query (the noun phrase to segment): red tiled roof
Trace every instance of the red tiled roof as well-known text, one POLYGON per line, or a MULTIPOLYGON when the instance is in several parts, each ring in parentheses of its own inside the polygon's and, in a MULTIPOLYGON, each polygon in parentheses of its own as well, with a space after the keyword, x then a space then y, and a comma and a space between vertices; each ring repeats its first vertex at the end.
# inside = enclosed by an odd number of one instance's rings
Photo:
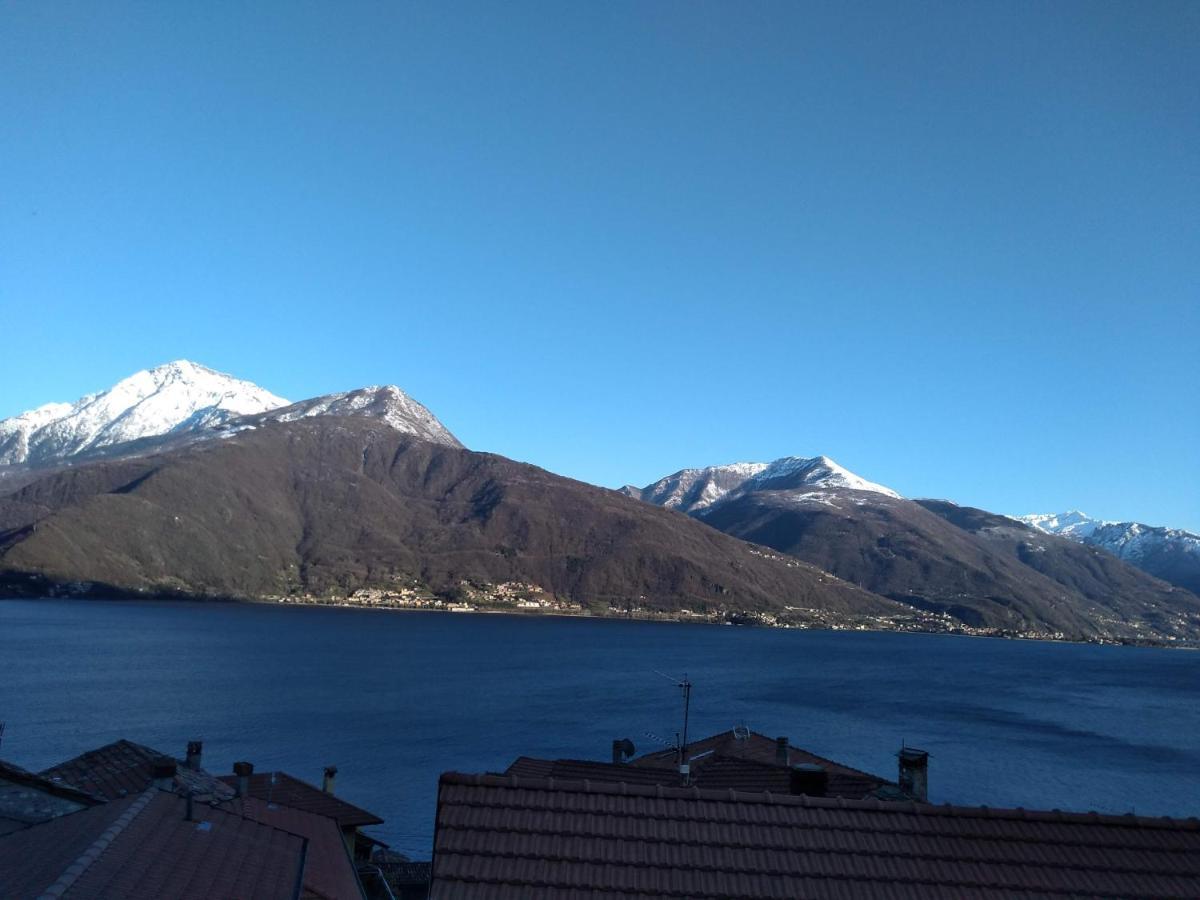
POLYGON ((785 899, 830 898, 931 898, 989 900, 1056 896, 1146 898, 1200 896, 1200 821, 986 809, 617 784, 446 773, 440 778, 431 895, 438 900, 465 898, 584 898, 603 900, 663 897, 785 899))
POLYGON ((0 871, 5 872, 4 897, 36 897, 49 890, 64 898, 120 897, 129 900, 156 900, 166 897, 188 900, 215 897, 293 898, 299 895, 307 841, 302 837, 205 804, 194 804, 194 820, 185 819, 186 801, 177 795, 152 789, 139 794, 55 819, 0 838, 0 871))
POLYGON ((40 774, 44 777, 82 790, 108 801, 143 792, 154 783, 153 771, 156 764, 176 761, 177 769, 175 783, 185 792, 189 791, 205 798, 226 799, 232 796, 232 792, 216 778, 201 770, 191 770, 180 764, 171 757, 151 748, 126 740, 118 740, 47 769, 40 774))
MULTIPOLYGON (((249 796, 334 819, 342 827, 362 826, 382 824, 383 820, 371 813, 284 772, 266 772, 249 775, 249 796)), ((235 786, 238 779, 234 774, 219 777, 226 785, 235 786)))
POLYGON ((591 780, 617 783, 622 782, 633 784, 679 786, 681 778, 675 770, 652 768, 636 768, 629 765, 582 760, 545 760, 528 757, 520 757, 508 767, 505 774, 528 778, 549 778, 582 781, 591 780))
MULTIPOLYGON (((728 761, 732 758, 786 770, 777 760, 777 740, 755 732, 747 732, 740 736, 736 731, 728 731, 688 744, 691 771, 697 783, 704 781, 704 769, 721 759, 726 776, 736 773, 744 776, 725 783, 716 783, 714 787, 734 787, 744 790, 770 789, 766 783, 760 787, 758 779, 771 777, 758 770, 747 769, 742 772, 728 761)), ((857 799, 865 797, 881 788, 894 786, 894 782, 841 764, 797 747, 789 746, 787 765, 813 764, 822 766, 828 774, 827 795, 857 799)), ((643 755, 631 761, 630 765, 641 767, 673 768, 678 765, 676 752, 673 748, 643 755)))
POLYGON ((363 896, 355 868, 337 822, 329 817, 250 797, 236 799, 220 807, 234 813, 306 838, 308 842, 303 878, 304 889, 320 897, 352 900, 363 896))
POLYGON ((0 780, 22 785, 58 797, 89 806, 95 805, 102 801, 88 793, 71 786, 28 771, 16 765, 0 760, 0 780))
MULTIPOLYGON (((893 783, 794 747, 788 748, 788 766, 777 762, 777 741, 751 731, 740 737, 731 731, 709 737, 688 745, 691 764, 691 784, 695 787, 786 794, 791 792, 791 766, 802 764, 821 765, 827 773, 826 796, 860 799, 872 796, 881 789, 897 790, 893 783)), ((681 786, 676 751, 669 749, 644 755, 627 764, 579 760, 547 760, 520 756, 505 772, 517 776, 681 786)))

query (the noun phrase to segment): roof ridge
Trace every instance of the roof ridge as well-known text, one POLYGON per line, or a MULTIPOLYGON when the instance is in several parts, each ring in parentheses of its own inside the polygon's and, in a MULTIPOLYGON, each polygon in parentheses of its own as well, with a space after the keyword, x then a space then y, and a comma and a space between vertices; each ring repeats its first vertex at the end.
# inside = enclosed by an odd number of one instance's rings
MULTIPOLYGON (((804 753, 839 769, 864 776, 890 784, 894 784, 881 776, 846 765, 840 762, 813 752, 803 747, 792 745, 789 741, 788 749, 804 753)), ((776 739, 756 731, 751 730, 750 734, 760 737, 774 743, 776 739)))
POLYGON ((1018 820, 1066 823, 1086 822, 1120 827, 1143 826, 1200 829, 1200 818, 1142 817, 1131 814, 1102 814, 1095 812, 1066 812, 1059 810, 1037 810, 922 804, 911 801, 858 800, 760 792, 735 791, 731 789, 670 787, 622 782, 583 781, 563 778, 539 778, 530 776, 470 774, 448 771, 440 775, 439 782, 445 784, 566 791, 571 792, 705 800, 732 801, 747 803, 777 804, 876 811, 889 814, 910 813, 919 806, 922 816, 1018 820))
POLYGON ((58 877, 40 896, 37 900, 56 900, 66 893, 70 888, 103 853, 120 834, 149 804, 158 792, 157 788, 151 787, 145 791, 58 877))

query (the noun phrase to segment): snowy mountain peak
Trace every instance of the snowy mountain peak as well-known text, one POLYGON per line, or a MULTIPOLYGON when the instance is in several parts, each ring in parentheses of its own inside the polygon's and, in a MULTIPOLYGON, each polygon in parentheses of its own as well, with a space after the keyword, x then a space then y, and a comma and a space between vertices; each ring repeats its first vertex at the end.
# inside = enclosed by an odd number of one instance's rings
POLYGON ((1013 517, 1025 524, 1047 533, 1064 535, 1081 541, 1092 534, 1099 527, 1110 523, 1095 519, 1078 510, 1072 510, 1063 513, 1051 514, 1035 514, 1013 517))
POLYGON ((257 386, 186 360, 179 360, 134 373, 106 390, 83 397, 73 403, 52 403, 0 422, 0 466, 22 463, 41 465, 62 461, 83 453, 149 437, 193 431, 216 425, 233 418, 282 406, 289 402, 257 386))
POLYGON ((428 441, 455 447, 463 446, 451 432, 424 406, 395 385, 382 385, 326 395, 303 401, 256 415, 239 418, 223 426, 227 430, 237 431, 271 422, 288 422, 315 416, 358 416, 379 419, 401 432, 428 441))
POLYGON ((1012 517, 1025 524, 1044 532, 1061 536, 1089 546, 1103 549, 1152 574, 1200 594, 1200 535, 1180 529, 1152 526, 1134 522, 1106 521, 1092 518, 1077 510, 1054 514, 1037 514, 1012 517))
POLYGON ((827 456, 811 457, 784 457, 769 463, 745 462, 682 470, 653 483, 640 491, 625 489, 625 493, 648 502, 690 513, 696 513, 736 495, 757 490, 787 490, 815 488, 838 488, 873 492, 896 498, 901 496, 889 488, 866 480, 844 468, 827 456))

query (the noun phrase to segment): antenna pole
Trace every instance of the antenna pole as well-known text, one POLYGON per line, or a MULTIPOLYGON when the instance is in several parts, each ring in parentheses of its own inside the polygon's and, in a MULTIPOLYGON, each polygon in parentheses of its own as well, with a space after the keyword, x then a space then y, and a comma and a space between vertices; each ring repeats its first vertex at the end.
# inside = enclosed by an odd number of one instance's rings
POLYGON ((688 727, 689 721, 691 684, 685 672, 682 682, 678 685, 683 689, 684 703, 684 710, 683 733, 681 751, 681 772, 685 786, 690 782, 690 766, 687 754, 688 740, 688 727))

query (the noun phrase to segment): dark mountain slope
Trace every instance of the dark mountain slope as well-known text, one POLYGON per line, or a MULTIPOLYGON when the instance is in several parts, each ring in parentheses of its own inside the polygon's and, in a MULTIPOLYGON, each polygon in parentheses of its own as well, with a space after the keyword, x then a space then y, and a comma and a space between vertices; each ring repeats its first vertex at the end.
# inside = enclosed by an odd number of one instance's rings
POLYGON ((320 417, 261 427, 232 437, 134 460, 100 462, 52 473, 0 499, 0 575, 12 585, 26 583, 31 575, 50 583, 89 582, 116 588, 201 595, 263 596, 296 591, 341 591, 413 576, 436 591, 451 591, 463 578, 483 582, 526 581, 588 605, 634 602, 646 607, 766 610, 790 606, 871 614, 896 612, 894 605, 809 567, 762 552, 679 514, 499 457, 420 441, 370 419, 320 417))
MULTIPOLYGON (((764 490, 740 493, 696 514, 699 519, 723 532, 788 553, 874 592, 928 610, 945 613, 971 625, 1031 630, 1040 627, 1070 635, 1099 635, 1132 637, 1150 630, 1161 636, 1195 636, 1200 625, 1200 598, 1152 578, 1114 559, 1098 562, 1066 541, 1024 541, 1020 536, 987 532, 986 527, 972 530, 917 503, 872 492, 834 488, 815 493, 764 490)), ((967 513, 956 514, 965 524, 967 513)))

